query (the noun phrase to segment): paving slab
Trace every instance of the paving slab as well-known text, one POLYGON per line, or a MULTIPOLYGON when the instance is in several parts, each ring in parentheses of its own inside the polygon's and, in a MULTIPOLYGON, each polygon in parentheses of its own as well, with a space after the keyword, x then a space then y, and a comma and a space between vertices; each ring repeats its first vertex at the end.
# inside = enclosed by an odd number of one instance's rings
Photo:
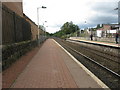
POLYGON ((48 39, 43 45, 38 52, 30 62, 27 66, 26 68, 21 74, 15 81, 13 85, 12 84, 11 88, 76 88, 78 87, 71 74, 69 70, 64 62, 65 57, 61 57, 63 56, 61 54, 65 52, 61 49, 60 48, 52 39, 48 39))
POLYGON ((64 59, 64 61, 73 77, 79 89, 80 88, 109 88, 101 81, 91 72, 83 65, 76 59, 66 50, 60 45, 57 43, 61 48, 62 49, 66 52, 62 53, 64 52, 60 52, 62 56, 62 57, 66 57, 64 59), (65 54, 66 53, 68 54, 65 54))
POLYGON ((15 81, 11 87, 12 88, 101 88, 101 87, 91 76, 87 74, 85 70, 78 65, 64 50, 52 39, 48 39, 39 50, 37 54, 32 59, 25 69, 19 76, 15 81))

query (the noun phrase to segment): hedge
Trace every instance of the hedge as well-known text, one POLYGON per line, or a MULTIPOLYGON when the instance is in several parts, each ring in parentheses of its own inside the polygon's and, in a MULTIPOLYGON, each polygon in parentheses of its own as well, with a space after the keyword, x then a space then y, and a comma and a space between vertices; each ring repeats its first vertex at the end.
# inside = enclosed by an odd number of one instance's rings
POLYGON ((2 47, 2 69, 5 70, 7 68, 14 62, 23 55, 29 51, 33 48, 37 46, 38 44, 38 42, 36 41, 23 41, 23 42, 11 44, 12 45, 6 45, 2 47))

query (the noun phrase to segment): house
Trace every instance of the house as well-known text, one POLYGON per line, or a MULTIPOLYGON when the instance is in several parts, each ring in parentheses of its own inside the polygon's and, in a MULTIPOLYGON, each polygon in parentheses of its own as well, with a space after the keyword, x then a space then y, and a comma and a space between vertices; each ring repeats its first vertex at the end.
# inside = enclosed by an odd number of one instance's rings
POLYGON ((103 31, 103 28, 99 28, 96 32, 97 37, 103 37, 103 33, 102 35, 103 31))
POLYGON ((116 33, 118 33, 120 25, 116 24, 103 24, 103 27, 98 29, 97 28, 96 34, 97 32, 97 37, 114 37, 116 33))

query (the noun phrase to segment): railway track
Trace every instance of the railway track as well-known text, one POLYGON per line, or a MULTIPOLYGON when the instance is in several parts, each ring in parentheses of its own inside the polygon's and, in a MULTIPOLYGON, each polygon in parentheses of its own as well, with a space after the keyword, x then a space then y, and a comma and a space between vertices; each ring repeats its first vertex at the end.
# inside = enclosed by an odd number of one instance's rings
POLYGON ((78 43, 74 42, 75 43, 71 42, 66 42, 66 44, 78 51, 87 56, 93 59, 97 62, 98 62, 106 67, 119 74, 120 74, 120 70, 119 67, 120 69, 120 64, 119 57, 116 56, 118 55, 113 56, 113 55, 102 52, 93 48, 86 47, 86 46, 78 44, 81 42, 76 42, 78 43))
MULTIPOLYGON (((68 51, 79 61, 84 65, 92 72, 100 79, 109 87, 112 88, 120 88, 120 75, 107 67, 102 64, 101 64, 95 60, 95 58, 93 59, 80 52, 77 48, 75 49, 75 43, 69 42, 67 42, 63 40, 59 39, 54 39, 60 44, 68 51), (74 45, 70 45, 70 43, 74 44, 74 45)), ((84 51, 85 53, 85 50, 84 51)), ((87 51, 88 53, 88 50, 87 51)))
POLYGON ((97 62, 98 62, 104 66, 117 73, 120 74, 120 68, 119 70, 120 66, 119 54, 118 57, 116 54, 115 56, 113 55, 102 52, 101 51, 86 47, 80 45, 78 41, 76 45, 75 41, 74 43, 72 42, 73 43, 69 42, 66 42, 66 44, 67 44, 71 47, 85 55, 93 59, 97 62))
MULTIPOLYGON (((117 59, 120 58, 119 53, 115 55, 115 54, 108 53, 104 52, 103 54, 103 51, 100 51, 95 49, 91 49, 91 50, 90 52, 90 48, 88 48, 89 50, 89 52, 96 54, 102 57, 110 60, 113 62, 119 63, 120 65, 120 61, 117 59), (96 52, 97 52, 98 53, 96 53, 96 52)), ((72 42, 79 44, 81 42, 77 41, 68 39, 67 41, 72 42)), ((88 50, 86 48, 86 47, 84 49, 88 50)), ((117 48, 116 46, 115 48, 117 48)), ((118 49, 120 49, 119 47, 118 49)), ((113 48, 113 47, 112 46, 112 48, 113 48)))
MULTIPOLYGON (((83 49, 89 50, 90 53, 95 54, 98 56, 99 56, 108 60, 108 59, 112 62, 114 62, 120 64, 120 61, 117 59, 120 58, 120 56, 118 55, 113 55, 106 53, 104 53, 100 51, 93 49, 95 50, 91 49, 90 51, 90 48, 83 47, 85 48, 83 49), (97 53, 96 54, 96 52, 97 52, 97 53)), ((70 40, 67 41, 72 42, 70 40)), ((76 43, 75 40, 74 43, 76 43)), ((77 43, 79 44, 78 41, 77 43)))

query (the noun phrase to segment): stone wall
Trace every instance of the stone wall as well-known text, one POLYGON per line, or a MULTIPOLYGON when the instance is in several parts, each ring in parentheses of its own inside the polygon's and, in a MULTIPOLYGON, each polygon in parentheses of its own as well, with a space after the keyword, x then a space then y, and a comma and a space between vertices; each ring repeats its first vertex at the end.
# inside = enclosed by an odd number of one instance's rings
POLYGON ((17 43, 9 45, 3 46, 2 53, 2 68, 3 70, 7 68, 8 67, 20 57, 30 50, 36 46, 37 46, 37 41, 31 41, 33 42, 29 41, 27 41, 25 42, 17 43))
MULTIPOLYGON (((19 58, 23 55, 24 55, 32 49, 36 47, 37 45, 38 47, 38 40, 32 40, 30 41, 25 41, 17 43, 9 44, 10 45, 5 45, 1 47, 0 46, 0 50, 2 50, 2 69, 5 70, 7 68, 19 58)), ((47 38, 48 37, 41 37, 39 41, 39 45, 43 43, 47 38)))

